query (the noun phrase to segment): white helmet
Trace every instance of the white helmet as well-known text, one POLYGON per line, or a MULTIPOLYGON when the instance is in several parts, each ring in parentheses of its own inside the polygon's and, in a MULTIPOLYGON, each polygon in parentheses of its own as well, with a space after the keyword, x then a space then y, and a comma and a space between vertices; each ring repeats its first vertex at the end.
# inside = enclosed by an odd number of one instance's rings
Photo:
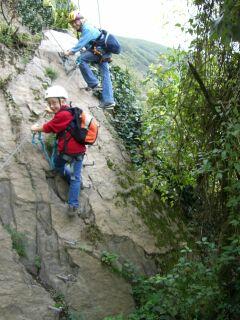
POLYGON ((68 94, 66 90, 62 86, 56 85, 54 86, 52 86, 48 88, 47 89, 45 92, 45 99, 50 98, 63 98, 68 99, 68 94))

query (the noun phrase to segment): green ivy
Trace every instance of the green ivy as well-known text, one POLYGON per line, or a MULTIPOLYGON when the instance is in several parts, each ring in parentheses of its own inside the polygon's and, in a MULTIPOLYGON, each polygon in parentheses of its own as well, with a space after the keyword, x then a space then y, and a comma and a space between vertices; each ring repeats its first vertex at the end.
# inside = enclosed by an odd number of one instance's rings
POLYGON ((50 7, 44 7, 42 1, 43 0, 19 0, 18 4, 17 9, 18 14, 22 17, 22 23, 27 26, 28 26, 31 31, 31 32, 36 33, 41 32, 44 28, 48 27, 53 24, 53 15, 52 8, 50 7))
POLYGON ((140 139, 141 135, 141 119, 142 111, 141 106, 139 102, 136 98, 139 93, 137 86, 132 76, 126 68, 125 70, 118 66, 112 66, 111 69, 113 83, 114 89, 114 96, 116 103, 114 117, 112 118, 112 122, 116 130, 119 135, 123 140, 125 145, 131 156, 133 162, 139 164, 141 160, 138 150, 141 143, 140 139))

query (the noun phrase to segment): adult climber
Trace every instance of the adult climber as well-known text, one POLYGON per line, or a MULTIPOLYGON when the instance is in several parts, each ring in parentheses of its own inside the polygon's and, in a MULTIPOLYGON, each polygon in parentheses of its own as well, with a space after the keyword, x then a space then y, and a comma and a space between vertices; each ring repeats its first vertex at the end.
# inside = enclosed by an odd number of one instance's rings
POLYGON ((115 105, 113 94, 113 90, 109 67, 109 63, 111 60, 111 53, 105 51, 103 47, 100 46, 96 47, 93 46, 94 41, 98 41, 105 36, 100 30, 88 23, 78 10, 76 10, 69 13, 69 22, 76 31, 81 33, 78 43, 72 48, 63 53, 67 56, 73 55, 85 47, 86 51, 82 52, 80 57, 78 59, 79 63, 79 67, 81 71, 82 75, 88 86, 85 90, 97 90, 99 87, 99 82, 97 78, 89 66, 89 63, 97 63, 99 67, 101 73, 102 83, 102 97, 101 102, 98 107, 104 109, 113 109, 115 105))
POLYGON ((68 205, 67 215, 73 216, 79 213, 79 200, 81 181, 81 172, 84 155, 86 151, 86 146, 76 141, 67 130, 66 130, 70 123, 73 119, 73 115, 68 111, 69 105, 67 104, 68 94, 66 90, 61 86, 56 85, 48 88, 45 93, 45 98, 48 104, 48 110, 55 114, 52 119, 42 125, 36 124, 31 127, 31 130, 35 132, 56 133, 58 138, 57 155, 54 161, 56 171, 57 171, 66 179, 69 184, 68 205))

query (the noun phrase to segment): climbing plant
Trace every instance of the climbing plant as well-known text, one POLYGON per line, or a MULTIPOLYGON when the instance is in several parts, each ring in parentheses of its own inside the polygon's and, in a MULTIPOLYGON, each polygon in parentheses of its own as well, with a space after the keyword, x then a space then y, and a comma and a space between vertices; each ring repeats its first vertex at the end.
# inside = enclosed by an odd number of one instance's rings
POLYGON ((43 2, 40 0, 18 0, 17 9, 18 14, 21 16, 23 24, 29 27, 30 30, 34 33, 40 32, 45 28, 53 24, 53 20, 52 7, 47 6, 47 7, 43 6, 43 2))
POLYGON ((139 102, 136 98, 139 92, 133 77, 126 68, 125 70, 118 66, 112 66, 111 69, 113 81, 114 91, 114 97, 116 101, 116 106, 114 116, 112 119, 112 122, 117 131, 119 135, 123 140, 132 158, 132 162, 138 163, 140 162, 140 158, 137 151, 140 145, 141 125, 141 116, 142 110, 139 102))

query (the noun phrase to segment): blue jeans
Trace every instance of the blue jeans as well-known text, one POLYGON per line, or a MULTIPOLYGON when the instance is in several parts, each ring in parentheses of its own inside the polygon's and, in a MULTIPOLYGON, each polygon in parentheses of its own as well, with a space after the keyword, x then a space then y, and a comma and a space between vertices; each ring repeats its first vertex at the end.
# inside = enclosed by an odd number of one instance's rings
POLYGON ((68 204, 72 207, 74 207, 78 208, 79 206, 79 199, 81 183, 81 172, 83 160, 83 158, 80 160, 73 159, 70 163, 70 166, 68 165, 67 167, 68 161, 62 158, 62 155, 57 155, 55 159, 55 168, 66 180, 69 184, 68 204))
MULTIPOLYGON (((83 77, 89 87, 93 87, 97 85, 98 85, 98 80, 94 74, 89 66, 89 62, 94 62, 98 63, 101 74, 102 80, 102 101, 105 103, 113 103, 114 101, 112 83, 109 68, 109 63, 107 62, 103 62, 99 63, 99 56, 95 55, 92 51, 87 50, 81 54, 79 67, 81 71, 83 77)), ((105 59, 111 56, 111 54, 107 53, 102 55, 105 59)))

